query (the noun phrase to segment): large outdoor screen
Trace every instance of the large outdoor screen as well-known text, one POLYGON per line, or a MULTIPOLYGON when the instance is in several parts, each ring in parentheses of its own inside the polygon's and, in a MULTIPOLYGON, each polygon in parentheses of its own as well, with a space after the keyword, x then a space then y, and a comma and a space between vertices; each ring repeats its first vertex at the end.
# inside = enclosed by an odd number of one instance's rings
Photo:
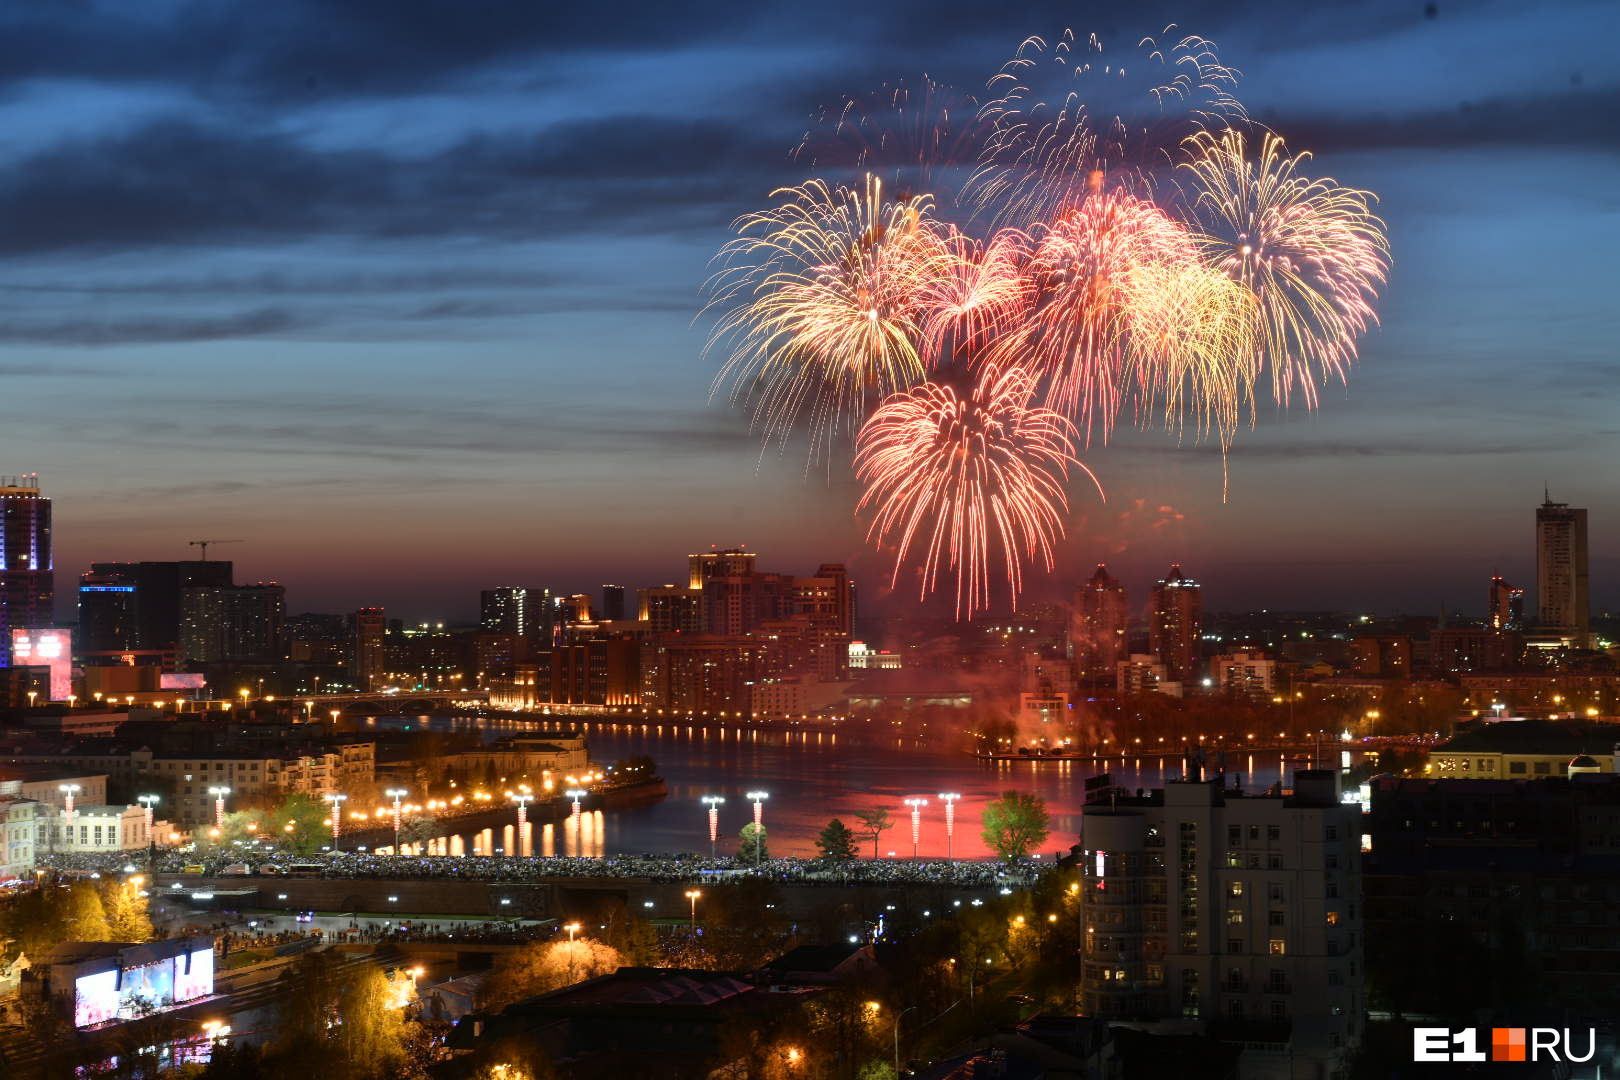
POLYGON ((67 701, 72 692, 72 631, 65 629, 31 629, 13 628, 12 633, 12 664, 21 667, 38 666, 47 668, 49 673, 49 701, 67 701))
POLYGON ((189 953, 122 970, 109 970, 81 976, 75 981, 75 1026, 83 1027, 145 1015, 209 996, 213 993, 213 949, 211 943, 189 953))

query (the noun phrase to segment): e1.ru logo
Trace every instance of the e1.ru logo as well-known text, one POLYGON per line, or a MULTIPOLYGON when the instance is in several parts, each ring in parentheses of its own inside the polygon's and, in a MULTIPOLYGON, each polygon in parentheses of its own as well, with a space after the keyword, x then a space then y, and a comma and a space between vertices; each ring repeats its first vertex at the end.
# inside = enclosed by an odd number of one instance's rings
MULTIPOLYGON (((1538 1028, 1491 1028, 1490 1033, 1490 1051, 1488 1060, 1495 1062, 1520 1062, 1545 1060, 1581 1063, 1591 1060, 1595 1052, 1595 1031, 1588 1028, 1588 1043, 1584 1056, 1577 1056, 1572 1049, 1569 1029, 1538 1028)), ((1478 1048, 1478 1029, 1415 1028, 1413 1034, 1413 1060, 1417 1062, 1484 1062, 1488 1056, 1478 1048)))

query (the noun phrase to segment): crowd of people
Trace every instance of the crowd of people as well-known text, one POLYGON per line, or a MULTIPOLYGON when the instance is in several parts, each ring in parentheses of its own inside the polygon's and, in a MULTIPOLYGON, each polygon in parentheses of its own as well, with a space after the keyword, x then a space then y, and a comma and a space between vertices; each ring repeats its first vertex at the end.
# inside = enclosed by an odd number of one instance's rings
POLYGON ((296 866, 299 874, 319 865, 319 876, 332 878, 439 879, 517 883, 586 878, 634 878, 662 882, 700 882, 742 877, 763 877, 779 883, 822 885, 887 885, 924 884, 972 888, 1017 887, 1034 880, 1039 863, 949 860, 768 858, 757 862, 733 857, 712 858, 694 855, 615 855, 598 858, 568 857, 379 855, 359 852, 335 852, 311 857, 269 853, 246 865, 236 853, 211 854, 159 850, 149 860, 145 852, 101 853, 61 853, 42 857, 42 865, 57 872, 116 874, 128 868, 142 872, 219 874, 227 869, 247 877, 276 876, 296 866))

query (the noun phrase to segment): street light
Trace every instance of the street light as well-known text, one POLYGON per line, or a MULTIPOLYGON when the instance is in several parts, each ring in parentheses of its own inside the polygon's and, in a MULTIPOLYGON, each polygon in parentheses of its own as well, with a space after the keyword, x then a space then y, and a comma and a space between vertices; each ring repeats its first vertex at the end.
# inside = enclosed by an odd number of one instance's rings
POLYGON ((569 933, 569 982, 571 985, 574 981, 575 955, 575 936, 581 927, 579 922, 571 922, 564 927, 569 933))
POLYGON ((695 934, 695 916, 696 902, 702 895, 701 890, 687 890, 684 895, 690 901, 691 907, 691 928, 695 934))
POLYGON ((894 1068, 896 1077, 900 1077, 900 1044, 901 1020, 908 1013, 920 1007, 915 1005, 903 1010, 895 1016, 893 1033, 894 1053, 894 1068))
POLYGON ((390 797, 394 800, 392 811, 392 820, 394 836, 394 852, 397 856, 400 852, 399 848, 401 821, 401 800, 409 794, 408 789, 396 788, 390 788, 385 791, 385 796, 390 797))
POLYGON ((920 839, 921 808, 927 805, 927 800, 920 797, 914 797, 904 800, 904 804, 911 808, 911 821, 913 840, 913 855, 914 859, 918 858, 920 839))
POLYGON ((937 797, 945 804, 945 820, 947 840, 947 860, 952 859, 952 842, 954 830, 954 805, 962 796, 958 793, 940 793, 937 797))
POLYGON ((81 786, 77 784, 61 784, 58 789, 64 794, 64 817, 67 826, 70 830, 74 819, 74 795, 81 790, 81 786))
POLYGON ((757 867, 761 859, 763 830, 762 823, 762 813, 763 803, 769 796, 767 792, 761 791, 751 791, 746 794, 747 799, 752 800, 755 826, 754 843, 757 867))
POLYGON ((338 850, 341 827, 341 803, 347 799, 347 795, 338 793, 325 794, 325 799, 331 806, 332 835, 334 851, 338 850))
POLYGON ((531 794, 525 793, 515 793, 509 792, 507 796, 517 804, 517 825, 520 831, 526 824, 526 805, 535 797, 531 794))
POLYGON ((225 796, 231 793, 231 789, 226 786, 210 786, 207 791, 215 797, 215 828, 222 828, 223 824, 225 796))
POLYGON ((718 807, 725 802, 725 798, 720 796, 706 795, 700 799, 708 808, 709 830, 709 837, 711 849, 711 859, 715 858, 718 832, 718 807))
POLYGON ((581 813, 582 806, 581 801, 589 792, 578 788, 571 788, 565 794, 572 800, 571 805, 571 812, 576 822, 576 827, 581 813))
POLYGON ((39 691, 29 690, 27 694, 30 709, 34 708, 35 700, 39 691))
POLYGON ((161 801, 159 796, 154 794, 143 794, 137 796, 137 800, 144 806, 144 816, 145 834, 150 845, 154 821, 153 805, 161 801))

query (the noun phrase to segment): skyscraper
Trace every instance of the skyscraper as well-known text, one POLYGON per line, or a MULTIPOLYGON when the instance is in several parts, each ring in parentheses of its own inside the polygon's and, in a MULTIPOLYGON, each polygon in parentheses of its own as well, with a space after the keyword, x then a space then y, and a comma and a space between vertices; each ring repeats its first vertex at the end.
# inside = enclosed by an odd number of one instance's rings
POLYGON ((354 682, 358 690, 367 692, 377 689, 386 670, 386 624, 385 609, 381 607, 360 608, 353 616, 354 644, 354 682))
POLYGON ((621 585, 605 584, 601 587, 602 600, 601 615, 602 620, 623 620, 625 616, 625 587, 621 585))
POLYGON ((1187 683, 1195 677, 1200 656, 1201 607, 1200 585, 1185 576, 1179 564, 1173 564, 1166 578, 1157 582, 1152 591, 1153 610, 1150 625, 1150 651, 1162 658, 1169 680, 1187 683))
POLYGON ((1089 675, 1112 674, 1116 665, 1126 654, 1129 614, 1126 592, 1122 583, 1107 571, 1105 564, 1099 563, 1092 577, 1076 590, 1070 634, 1074 660, 1080 671, 1089 675))
POLYGON ((171 661, 181 639, 181 606, 183 590, 192 587, 231 587, 234 567, 230 561, 190 561, 171 562, 95 563, 81 577, 79 589, 80 636, 79 650, 87 663, 121 663, 118 654, 133 652, 169 654, 163 662, 171 661))
POLYGON ((1523 618, 1523 589, 1510 585, 1500 575, 1492 576, 1489 588, 1488 613, 1488 624, 1492 630, 1521 630, 1523 618))
POLYGON ((12 630, 49 626, 53 623, 54 579, 51 530, 51 501, 42 496, 37 473, 14 477, 0 477, 0 666, 10 666, 12 630))
POLYGON ((1540 631, 1569 637, 1577 648, 1586 648, 1590 645, 1587 522, 1587 509, 1552 502, 1549 494, 1536 513, 1537 551, 1538 622, 1540 631))
POLYGON ((709 578, 733 577, 744 577, 754 574, 756 555, 738 548, 734 548, 689 555, 689 587, 700 590, 709 578))
POLYGON ((526 634, 530 625, 528 607, 530 599, 529 590, 523 587, 502 587, 485 591, 480 592, 480 623, 484 630, 521 636, 526 634))
POLYGON ((222 662, 281 660, 281 627, 285 612, 285 589, 276 583, 251 585, 191 586, 183 590, 181 604, 181 660, 189 666, 222 662))

